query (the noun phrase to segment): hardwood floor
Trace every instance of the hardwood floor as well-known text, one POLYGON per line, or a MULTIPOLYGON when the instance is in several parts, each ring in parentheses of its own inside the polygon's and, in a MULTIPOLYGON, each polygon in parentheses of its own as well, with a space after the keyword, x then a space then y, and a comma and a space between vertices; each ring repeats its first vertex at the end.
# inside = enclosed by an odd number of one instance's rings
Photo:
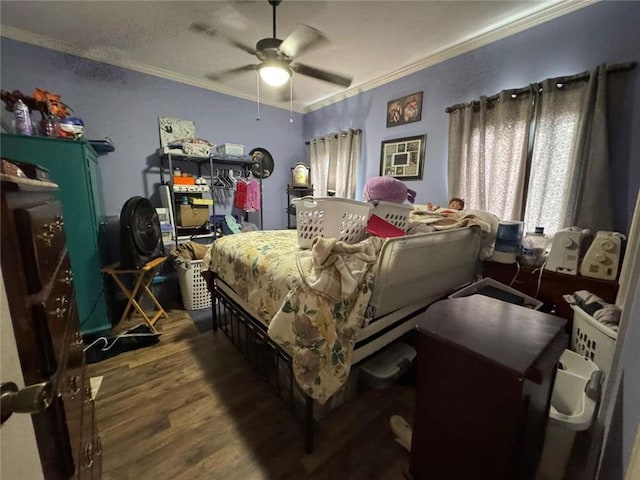
POLYGON ((162 333, 160 344, 129 352, 89 366, 89 376, 104 376, 96 401, 96 413, 103 446, 103 479, 244 479, 351 479, 401 480, 408 467, 409 454, 392 439, 389 424, 390 415, 399 414, 410 420, 415 396, 413 387, 397 385, 385 390, 367 391, 333 411, 317 423, 314 454, 304 455, 303 427, 268 385, 261 380, 223 333, 199 332, 185 311, 170 311, 170 319, 159 322, 158 328, 162 333))

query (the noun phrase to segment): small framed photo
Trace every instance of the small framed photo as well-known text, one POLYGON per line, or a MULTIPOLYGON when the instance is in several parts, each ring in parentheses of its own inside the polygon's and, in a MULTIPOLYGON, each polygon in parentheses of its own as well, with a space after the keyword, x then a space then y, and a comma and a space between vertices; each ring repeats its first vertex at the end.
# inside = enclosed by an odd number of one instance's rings
POLYGON ((387 104, 387 128, 406 124, 416 122, 421 120, 423 96, 423 92, 417 92, 394 100, 389 101, 387 104))
POLYGON ((300 161, 291 168, 292 172, 292 181, 291 186, 296 187, 306 187, 310 186, 310 167, 300 161))
POLYGON ((390 176, 402 180, 421 180, 423 177, 423 170, 426 139, 426 135, 401 138, 393 140, 387 140, 381 142, 380 176, 390 176))

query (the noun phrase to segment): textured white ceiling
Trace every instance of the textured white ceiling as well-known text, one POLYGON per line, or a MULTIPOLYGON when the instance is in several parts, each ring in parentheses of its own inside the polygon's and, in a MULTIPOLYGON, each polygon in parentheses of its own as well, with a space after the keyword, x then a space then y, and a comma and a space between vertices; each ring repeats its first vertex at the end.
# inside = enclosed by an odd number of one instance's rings
MULTIPOLYGON (((272 8, 266 0, 240 0, 236 1, 8 1, 0 2, 1 35, 55 48, 82 56, 251 99, 256 96, 256 73, 247 72, 222 82, 214 82, 206 79, 207 74, 258 62, 255 57, 231 45, 221 36, 211 36, 194 32, 189 27, 194 21, 205 22, 223 35, 254 48, 257 40, 272 36, 272 8)), ((283 39, 299 24, 303 23, 322 31, 331 41, 295 59, 305 64, 351 77, 354 81, 348 90, 318 80, 293 74, 294 110, 304 111, 340 97, 386 82, 437 61, 579 8, 591 2, 586 0, 568 2, 555 0, 529 1, 316 1, 284 0, 277 9, 277 36, 283 39)), ((261 87, 262 101, 287 108, 289 102, 282 102, 265 87, 261 87)))

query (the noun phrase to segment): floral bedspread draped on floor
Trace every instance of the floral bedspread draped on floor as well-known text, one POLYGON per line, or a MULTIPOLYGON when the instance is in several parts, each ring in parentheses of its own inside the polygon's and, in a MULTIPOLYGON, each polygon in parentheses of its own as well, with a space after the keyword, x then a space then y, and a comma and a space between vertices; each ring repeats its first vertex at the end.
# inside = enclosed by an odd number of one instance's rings
POLYGON ((372 237, 352 246, 332 239, 315 238, 312 248, 307 250, 299 249, 295 230, 251 232, 223 237, 215 242, 203 263, 203 270, 212 270, 241 297, 247 299, 250 309, 268 326, 269 336, 292 355, 294 375, 301 388, 314 399, 324 402, 345 382, 349 374, 354 343, 362 323, 373 285, 376 260, 384 240, 372 237))

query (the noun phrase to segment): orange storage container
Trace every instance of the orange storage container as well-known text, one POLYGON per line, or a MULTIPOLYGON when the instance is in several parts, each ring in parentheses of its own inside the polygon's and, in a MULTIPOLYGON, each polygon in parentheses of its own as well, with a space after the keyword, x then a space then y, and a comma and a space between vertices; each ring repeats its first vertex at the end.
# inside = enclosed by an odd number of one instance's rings
POLYGON ((192 176, 174 176, 173 179, 173 183, 177 185, 195 185, 195 178, 192 176))

